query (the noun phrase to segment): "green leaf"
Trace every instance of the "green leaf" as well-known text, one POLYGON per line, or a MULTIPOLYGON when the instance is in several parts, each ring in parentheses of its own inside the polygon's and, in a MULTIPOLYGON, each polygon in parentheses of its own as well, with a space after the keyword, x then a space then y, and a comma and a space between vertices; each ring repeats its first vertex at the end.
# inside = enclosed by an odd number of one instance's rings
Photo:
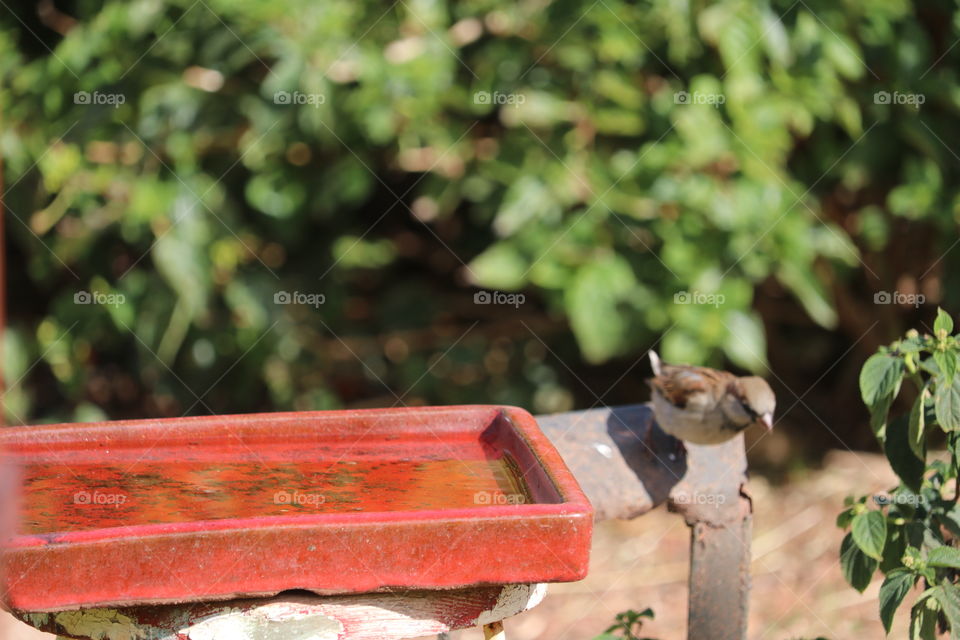
POLYGON ((527 260, 512 245, 502 242, 494 245, 473 259, 467 269, 471 281, 478 286, 494 288, 509 291, 515 291, 523 287, 526 283, 526 275, 529 265, 527 260))
POLYGON ((837 326, 837 314, 833 307, 832 299, 827 293, 823 284, 813 271, 804 265, 798 265, 787 261, 783 261, 777 274, 778 280, 784 283, 796 296, 812 319, 822 326, 831 329, 837 326))
POLYGON ((934 351, 933 357, 939 369, 945 380, 946 384, 952 383, 957 370, 957 357, 954 351, 934 351))
POLYGON ((942 527, 954 537, 960 537, 960 522, 958 522, 956 513, 958 508, 955 505, 952 510, 949 512, 941 514, 933 514, 934 521, 936 525, 942 527))
POLYGON ((924 347, 920 339, 915 337, 910 337, 904 339, 899 342, 897 350, 902 353, 917 353, 924 347))
POLYGON ((880 563, 879 568, 882 573, 887 574, 904 566, 903 558, 906 548, 906 537, 905 528, 893 526, 888 528, 888 537, 884 547, 883 558, 880 563))
POLYGON ((925 387, 921 392, 914 404, 909 416, 908 443, 911 451, 921 460, 925 460, 925 442, 924 438, 925 428, 925 401, 929 394, 929 390, 925 387))
POLYGON ((870 583, 872 576, 878 565, 878 561, 864 554, 853 541, 852 534, 848 533, 844 538, 841 544, 840 559, 842 572, 849 584, 862 593, 870 583))
POLYGON ((179 350, 193 321, 204 312, 207 306, 207 297, 209 293, 211 269, 206 251, 209 230, 203 216, 197 210, 198 204, 190 196, 182 195, 175 200, 174 209, 177 222, 166 231, 159 233, 151 251, 152 257, 158 272, 176 293, 177 300, 167 326, 156 350, 156 354, 163 363, 170 363, 179 350))
POLYGON ((889 410, 894 400, 894 396, 887 396, 879 401, 877 404, 870 408, 870 426, 879 442, 884 443, 888 434, 887 423, 889 416, 889 410))
MULTIPOLYGON (((947 435, 947 449, 950 453, 954 464, 960 464, 960 432, 952 432, 947 435)), ((943 472, 944 476, 947 480, 956 477, 958 471, 955 467, 947 465, 946 461, 943 462, 945 468, 943 472)))
POLYGON ((898 392, 903 375, 904 369, 903 361, 899 358, 885 354, 879 353, 870 357, 862 368, 859 381, 862 398, 871 413, 871 425, 876 435, 881 441, 886 437, 885 428, 888 410, 898 392))
POLYGON ((631 327, 625 307, 637 285, 633 272, 628 262, 620 256, 611 254, 585 264, 578 271, 566 293, 565 303, 576 339, 587 359, 592 362, 600 362, 614 356, 625 348, 631 334, 631 327))
POLYGON ((836 524, 838 528, 845 529, 849 526, 852 521, 854 516, 852 509, 845 509, 838 515, 836 520, 836 524))
POLYGON ((880 615, 885 631, 889 634, 895 612, 914 583, 915 577, 908 569, 895 569, 886 576, 879 593, 880 615))
POLYGON ((918 545, 922 545, 924 527, 921 523, 915 522, 911 522, 906 526, 913 531, 908 532, 909 542, 914 543, 907 546, 903 554, 902 558, 904 566, 914 567, 925 566, 925 561, 923 558, 918 545))
POLYGON ((821 40, 824 50, 824 56, 840 74, 850 80, 856 80, 864 75, 865 64, 857 44, 844 34, 838 33, 832 30, 821 32, 821 40))
POLYGON ((887 532, 887 525, 885 516, 880 511, 865 511, 854 517, 851 530, 854 542, 867 555, 877 560, 881 560, 887 532))
POLYGON ((561 216, 562 210, 557 200, 557 191, 545 183, 539 174, 521 174, 508 188, 500 204, 500 209, 493 222, 493 228, 500 237, 510 237, 526 226, 532 224, 557 221, 561 216))
POLYGON ((867 407, 872 407, 885 397, 895 394, 903 374, 903 363, 899 358, 886 354, 878 353, 870 357, 865 363, 861 371, 859 381, 862 398, 867 407))
POLYGON ((935 394, 935 412, 937 421, 945 432, 960 430, 960 378, 955 377, 952 383, 948 385, 938 385, 935 394))
POLYGON ((924 526, 923 537, 923 545, 928 549, 932 550, 943 547, 945 543, 939 531, 931 527, 924 526))
POLYGON ((909 435, 908 420, 907 416, 903 415, 894 420, 886 431, 888 435, 883 443, 884 452, 893 470, 900 478, 904 485, 916 492, 920 490, 922 484, 925 467, 925 463, 914 455, 908 443, 909 435))
POLYGON ((919 362, 920 368, 933 376, 939 376, 941 372, 934 359, 932 357, 924 359, 919 362))
POLYGON ((941 308, 938 308, 938 313, 934 325, 934 334, 940 334, 941 330, 946 332, 947 335, 951 334, 954 327, 954 323, 952 317, 945 311, 941 308))
POLYGON ((960 505, 955 505, 948 511, 940 516, 941 524, 956 537, 960 537, 960 505))
POLYGON ((935 608, 931 608, 930 603, 936 601, 931 598, 932 590, 928 590, 916 601, 911 610, 911 615, 910 632, 909 636, 911 640, 936 640, 936 629, 938 612, 935 608))
POLYGON ((727 335, 723 342, 723 350, 735 364, 752 371, 761 371, 767 366, 766 357, 767 349, 763 324, 758 314, 732 311, 727 314, 724 322, 728 330, 727 335))
POLYGON ((931 566, 940 567, 947 567, 960 569, 960 550, 947 546, 940 546, 929 551, 927 558, 927 564, 931 566))
POLYGON ((950 636, 951 640, 960 639, 960 588, 945 579, 943 583, 934 589, 932 594, 939 604, 949 625, 951 631, 950 636))

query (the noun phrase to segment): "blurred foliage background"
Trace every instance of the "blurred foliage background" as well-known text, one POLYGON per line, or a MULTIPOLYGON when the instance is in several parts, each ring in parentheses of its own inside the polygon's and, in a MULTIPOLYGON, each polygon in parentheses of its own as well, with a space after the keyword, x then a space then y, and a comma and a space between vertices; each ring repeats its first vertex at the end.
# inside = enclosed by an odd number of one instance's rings
POLYGON ((951 2, 721 2, 495 0, 366 2, 41 0, 0 9, 0 58, 8 313, 3 364, 10 388, 3 399, 9 423, 424 403, 492 402, 518 404, 539 412, 644 400, 645 350, 655 344, 666 359, 759 371, 775 383, 784 419, 825 443, 873 444, 855 397, 857 371, 868 353, 957 298, 958 143, 960 10, 951 2), (522 304, 474 303, 482 290, 522 294, 522 304), (114 304, 76 304, 81 292, 112 295, 114 304), (281 304, 284 293, 314 296, 324 304, 281 304), (874 303, 881 292, 893 293, 893 304, 874 303))

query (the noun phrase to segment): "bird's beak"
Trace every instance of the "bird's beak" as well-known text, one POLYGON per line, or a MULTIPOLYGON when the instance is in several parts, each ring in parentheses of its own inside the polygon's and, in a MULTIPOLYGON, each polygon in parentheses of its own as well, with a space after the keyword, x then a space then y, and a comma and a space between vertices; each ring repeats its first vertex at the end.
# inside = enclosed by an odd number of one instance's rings
POLYGON ((773 427, 773 413, 764 413, 760 418, 760 420, 767 430, 767 431, 771 431, 773 427))

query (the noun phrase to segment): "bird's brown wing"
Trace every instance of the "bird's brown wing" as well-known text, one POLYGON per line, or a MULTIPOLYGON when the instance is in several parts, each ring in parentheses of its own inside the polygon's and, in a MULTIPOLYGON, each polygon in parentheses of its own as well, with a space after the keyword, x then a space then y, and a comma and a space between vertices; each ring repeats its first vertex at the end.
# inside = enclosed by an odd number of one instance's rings
POLYGON ((652 387, 665 397, 670 403, 680 408, 686 407, 692 395, 707 394, 714 400, 719 398, 735 380, 735 376, 727 372, 705 367, 701 367, 681 365, 663 365, 660 375, 656 376, 648 381, 652 387))

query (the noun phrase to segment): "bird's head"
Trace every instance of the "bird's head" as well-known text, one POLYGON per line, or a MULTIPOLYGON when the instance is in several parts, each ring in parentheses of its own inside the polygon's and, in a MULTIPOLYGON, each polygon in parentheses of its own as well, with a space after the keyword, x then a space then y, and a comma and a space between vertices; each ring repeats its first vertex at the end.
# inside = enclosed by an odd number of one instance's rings
POLYGON ((773 426, 773 419, 776 403, 775 395, 767 382, 762 378, 753 376, 739 378, 742 395, 741 401, 756 422, 761 423, 767 430, 771 430, 773 426))
POLYGON ((762 378, 754 376, 739 377, 729 386, 722 405, 723 410, 732 423, 744 428, 752 424, 762 425, 768 431, 772 429, 776 400, 773 392, 768 383, 762 378))

